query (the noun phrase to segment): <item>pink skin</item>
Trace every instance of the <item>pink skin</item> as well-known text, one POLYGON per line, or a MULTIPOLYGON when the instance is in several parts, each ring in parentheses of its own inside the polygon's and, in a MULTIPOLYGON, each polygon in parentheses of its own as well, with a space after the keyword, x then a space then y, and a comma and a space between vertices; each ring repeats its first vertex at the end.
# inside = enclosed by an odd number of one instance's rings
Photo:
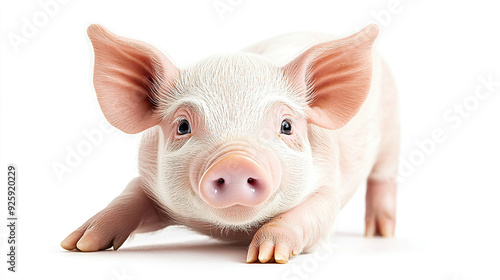
MULTIPOLYGON (((247 140, 229 141, 218 147, 209 154, 202 150, 194 152, 203 154, 195 161, 186 161, 180 179, 185 180, 186 187, 181 192, 192 193, 194 197, 183 196, 181 200, 192 205, 175 204, 180 200, 162 196, 165 186, 157 185, 160 179, 171 178, 159 164, 169 160, 168 155, 181 151, 186 146, 213 137, 200 112, 187 105, 181 105, 172 112, 161 106, 181 72, 164 55, 148 44, 116 36, 99 26, 93 25, 88 28, 96 56, 94 81, 99 103, 107 119, 116 127, 127 133, 135 133, 148 129, 143 138, 139 155, 140 177, 133 180, 121 195, 67 237, 60 245, 67 250, 94 251, 120 247, 130 234, 157 230, 170 225, 181 224, 203 233, 226 240, 250 242, 246 262, 268 262, 287 263, 290 257, 312 248, 328 236, 339 212, 360 184, 367 182, 366 205, 366 236, 393 236, 395 227, 396 175, 399 146, 399 125, 397 119, 397 94, 388 68, 380 58, 372 56, 372 45, 378 34, 378 28, 373 25, 350 37, 317 43, 279 69, 296 90, 302 99, 307 100, 306 119, 288 106, 281 105, 270 111, 271 120, 261 123, 263 131, 270 131, 265 138, 276 145, 286 145, 293 153, 307 154, 310 148, 317 186, 308 194, 295 193, 300 198, 293 206, 275 213, 276 206, 271 206, 274 200, 297 190, 290 185, 283 184, 289 174, 275 152, 266 148, 267 142, 260 145, 249 145, 247 140), (230 229, 226 231, 212 231, 217 225, 210 221, 214 217, 224 224, 255 223, 247 232, 230 229), (293 124, 293 133, 286 135, 275 132, 285 118, 293 124), (181 135, 176 131, 180 120, 187 120, 191 125, 192 133, 181 135), (263 210, 273 214, 269 219, 256 219, 263 210), (185 213, 189 208, 196 208, 199 215, 185 213), (210 212, 212 217, 203 216, 204 212, 210 212)), ((274 56, 271 47, 289 39, 281 38, 257 46, 249 51, 265 56, 274 56)), ((294 37, 293 42, 305 42, 294 37)))
POLYGON ((210 205, 217 208, 224 208, 236 205, 251 206, 258 206, 268 199, 271 194, 273 187, 272 178, 259 164, 249 157, 243 154, 233 152, 225 156, 212 165, 205 173, 202 178, 199 185, 199 192, 202 199, 210 205))

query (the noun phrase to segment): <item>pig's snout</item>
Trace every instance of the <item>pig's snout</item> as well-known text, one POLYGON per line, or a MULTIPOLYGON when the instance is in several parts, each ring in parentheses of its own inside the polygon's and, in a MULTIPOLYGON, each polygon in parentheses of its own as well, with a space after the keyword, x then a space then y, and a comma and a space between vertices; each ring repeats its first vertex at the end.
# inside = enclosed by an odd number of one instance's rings
POLYGON ((269 198, 273 190, 272 181, 270 170, 266 170, 255 161, 249 157, 242 154, 234 153, 225 156, 213 164, 205 173, 200 180, 199 191, 201 198, 207 203, 213 207, 218 208, 226 208, 234 205, 253 206, 259 205, 269 198))

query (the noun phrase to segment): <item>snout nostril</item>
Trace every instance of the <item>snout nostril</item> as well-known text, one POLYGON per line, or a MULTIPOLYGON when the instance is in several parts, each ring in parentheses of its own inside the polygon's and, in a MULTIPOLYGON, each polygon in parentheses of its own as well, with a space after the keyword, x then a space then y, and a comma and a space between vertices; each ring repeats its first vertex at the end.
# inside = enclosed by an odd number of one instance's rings
POLYGON ((222 178, 218 178, 220 179, 217 179, 217 183, 220 184, 224 184, 225 182, 226 181, 222 178))
POLYGON ((252 184, 254 181, 254 179, 250 177, 249 179, 248 177, 247 183, 252 184))

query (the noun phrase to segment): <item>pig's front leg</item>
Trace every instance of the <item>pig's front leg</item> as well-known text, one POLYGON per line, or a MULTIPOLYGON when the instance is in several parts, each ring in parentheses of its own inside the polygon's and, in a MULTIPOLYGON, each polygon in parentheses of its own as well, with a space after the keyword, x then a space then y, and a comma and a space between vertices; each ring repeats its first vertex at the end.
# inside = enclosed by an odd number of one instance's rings
POLYGON ((328 234, 332 228, 336 217, 340 209, 340 202, 339 197, 332 186, 323 186, 298 206, 274 218, 260 228, 255 234, 248 250, 247 259, 248 263, 259 261, 265 263, 273 259, 278 263, 287 263, 290 256, 295 256, 303 251, 312 247, 328 234))
POLYGON ((94 251, 103 250, 112 247, 116 250, 120 247, 132 232, 137 231, 146 232, 160 229, 170 224, 169 219, 156 208, 156 204, 144 192, 140 178, 136 178, 130 182, 126 189, 117 197, 104 209, 91 218, 62 241, 61 245, 64 249, 71 250, 77 249, 81 251, 94 251))

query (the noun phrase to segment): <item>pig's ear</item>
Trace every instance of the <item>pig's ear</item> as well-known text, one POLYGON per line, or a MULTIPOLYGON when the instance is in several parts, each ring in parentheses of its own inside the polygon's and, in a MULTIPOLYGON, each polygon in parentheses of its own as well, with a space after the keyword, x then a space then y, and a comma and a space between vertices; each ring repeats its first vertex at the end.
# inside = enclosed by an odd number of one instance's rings
POLYGON ((309 103, 308 118, 311 123, 327 129, 337 129, 342 127, 350 121, 358 112, 365 100, 370 90, 372 71, 372 46, 378 34, 378 25, 372 24, 361 31, 347 38, 321 43, 310 48, 288 64, 283 69, 286 75, 292 79, 306 96, 309 103))
POLYGON ((93 46, 95 55, 94 72, 94 85, 100 106, 107 120, 114 126, 127 133, 137 133, 160 123, 160 117, 156 109, 158 102, 158 94, 168 88, 171 83, 177 76, 179 71, 162 53, 150 45, 142 42, 117 36, 99 25, 89 25, 87 32, 93 46))

